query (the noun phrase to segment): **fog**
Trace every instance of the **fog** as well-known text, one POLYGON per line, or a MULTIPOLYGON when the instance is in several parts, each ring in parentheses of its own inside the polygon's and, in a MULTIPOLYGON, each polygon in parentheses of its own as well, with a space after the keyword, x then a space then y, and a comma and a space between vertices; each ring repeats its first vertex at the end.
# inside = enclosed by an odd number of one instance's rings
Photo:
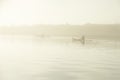
POLYGON ((0 80, 120 80, 120 23, 120 0, 0 0, 0 80))
POLYGON ((0 25, 16 25, 25 24, 29 25, 36 24, 67 24, 65 23, 74 24, 83 24, 88 23, 105 24, 109 24, 120 23, 120 1, 118 0, 56 0, 35 0, 2 0, 2 2, 0 8, 0 25))

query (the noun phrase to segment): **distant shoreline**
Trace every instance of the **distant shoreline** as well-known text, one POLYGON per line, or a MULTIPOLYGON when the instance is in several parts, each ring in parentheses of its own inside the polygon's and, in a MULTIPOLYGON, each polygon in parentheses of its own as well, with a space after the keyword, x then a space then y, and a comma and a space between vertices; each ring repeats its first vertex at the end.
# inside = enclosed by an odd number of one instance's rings
POLYGON ((15 35, 36 36, 36 37, 43 36, 56 36, 71 37, 80 37, 84 35, 86 38, 91 39, 99 39, 114 40, 120 40, 120 24, 87 24, 85 25, 41 25, 25 26, 18 26, 20 27, 13 26, 9 27, 11 26, 7 27, 0 27, 0 35, 15 35))

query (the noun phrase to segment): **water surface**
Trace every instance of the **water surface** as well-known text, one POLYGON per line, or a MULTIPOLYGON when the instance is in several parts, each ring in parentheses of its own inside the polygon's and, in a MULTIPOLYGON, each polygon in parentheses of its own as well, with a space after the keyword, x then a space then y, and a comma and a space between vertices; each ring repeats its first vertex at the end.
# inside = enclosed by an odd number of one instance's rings
POLYGON ((0 36, 0 80, 120 80, 120 44, 119 42, 111 41, 97 41, 97 40, 90 43, 89 40, 86 45, 82 45, 79 43, 71 42, 70 38, 66 40, 66 38, 63 39, 59 41, 59 39, 42 39, 37 37, 29 36, 0 36))

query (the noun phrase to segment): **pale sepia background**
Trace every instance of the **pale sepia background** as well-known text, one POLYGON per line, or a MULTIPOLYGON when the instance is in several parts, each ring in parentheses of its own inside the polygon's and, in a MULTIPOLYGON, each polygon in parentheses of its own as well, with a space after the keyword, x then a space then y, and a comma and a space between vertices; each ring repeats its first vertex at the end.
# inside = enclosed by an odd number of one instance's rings
POLYGON ((0 80, 120 80, 120 0, 0 0, 0 80))

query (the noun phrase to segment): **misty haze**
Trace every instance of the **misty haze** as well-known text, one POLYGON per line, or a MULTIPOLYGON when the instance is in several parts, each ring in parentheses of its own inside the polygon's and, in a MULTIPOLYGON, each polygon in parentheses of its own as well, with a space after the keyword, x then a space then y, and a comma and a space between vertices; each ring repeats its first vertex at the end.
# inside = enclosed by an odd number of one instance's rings
POLYGON ((0 80, 120 80, 120 0, 0 0, 0 80))

